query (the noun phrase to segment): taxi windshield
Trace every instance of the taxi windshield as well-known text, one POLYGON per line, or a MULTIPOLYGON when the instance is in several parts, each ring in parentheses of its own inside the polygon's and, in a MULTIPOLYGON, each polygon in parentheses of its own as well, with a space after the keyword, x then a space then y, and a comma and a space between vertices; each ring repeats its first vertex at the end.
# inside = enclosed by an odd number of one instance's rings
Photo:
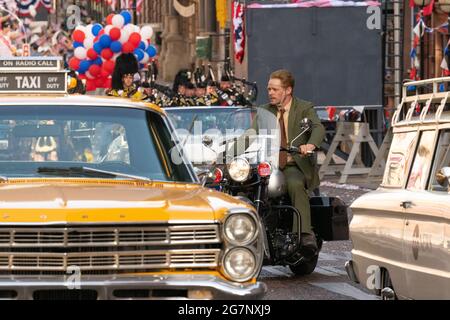
POLYGON ((171 153, 176 149, 174 141, 162 117, 155 112, 137 109, 114 107, 78 106, 0 106, 0 175, 6 178, 17 177, 106 177, 101 171, 116 173, 115 178, 136 177, 160 181, 195 182, 190 170, 185 161, 173 161, 171 153))

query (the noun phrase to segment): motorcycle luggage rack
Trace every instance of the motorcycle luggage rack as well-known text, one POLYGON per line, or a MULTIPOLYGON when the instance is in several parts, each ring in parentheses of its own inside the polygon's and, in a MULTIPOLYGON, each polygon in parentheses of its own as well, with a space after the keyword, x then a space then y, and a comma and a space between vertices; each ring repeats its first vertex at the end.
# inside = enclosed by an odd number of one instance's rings
POLYGON ((409 125, 413 123, 435 122, 438 123, 441 121, 442 115, 448 101, 450 93, 449 89, 443 91, 439 91, 440 85, 450 85, 450 77, 440 77, 442 78, 437 78, 415 81, 405 81, 403 85, 403 97, 392 117, 392 126, 396 126, 409 125), (440 104, 435 110, 431 108, 432 104, 440 104), (409 94, 411 86, 414 90, 414 95, 407 95, 409 94), (419 113, 417 111, 417 106, 423 105, 419 113), (434 114, 434 117, 428 117, 434 114))

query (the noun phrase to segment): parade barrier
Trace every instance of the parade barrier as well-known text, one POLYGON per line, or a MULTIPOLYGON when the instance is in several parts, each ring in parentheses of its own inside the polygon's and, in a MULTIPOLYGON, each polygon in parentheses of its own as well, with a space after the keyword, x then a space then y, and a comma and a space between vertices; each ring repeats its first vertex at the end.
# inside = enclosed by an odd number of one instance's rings
POLYGON ((363 143, 367 143, 374 155, 378 155, 379 151, 377 146, 370 133, 369 124, 360 122, 347 122, 339 121, 337 124, 337 128, 336 133, 325 157, 325 159, 320 168, 319 172, 320 180, 326 175, 334 175, 337 173, 341 173, 339 183, 346 183, 349 176, 353 175, 370 174, 371 168, 364 165, 361 159, 361 154, 363 143), (335 154, 339 145, 342 148, 349 147, 350 152, 344 164, 331 164, 333 155, 335 154))
POLYGON ((392 126, 388 131, 378 152, 375 159, 371 169, 368 175, 368 177, 373 178, 380 178, 383 176, 387 158, 389 153, 389 149, 393 138, 392 126))

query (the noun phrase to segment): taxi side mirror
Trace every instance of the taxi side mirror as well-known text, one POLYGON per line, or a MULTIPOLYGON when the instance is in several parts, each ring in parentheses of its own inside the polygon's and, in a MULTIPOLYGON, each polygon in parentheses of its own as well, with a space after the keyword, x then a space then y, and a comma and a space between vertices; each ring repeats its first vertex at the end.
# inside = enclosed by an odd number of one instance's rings
POLYGON ((210 170, 206 169, 199 169, 196 167, 194 167, 194 170, 202 186, 205 186, 208 181, 212 179, 212 174, 210 170))
POLYGON ((444 167, 438 171, 436 175, 436 181, 443 187, 447 188, 449 187, 450 177, 450 167, 444 167))

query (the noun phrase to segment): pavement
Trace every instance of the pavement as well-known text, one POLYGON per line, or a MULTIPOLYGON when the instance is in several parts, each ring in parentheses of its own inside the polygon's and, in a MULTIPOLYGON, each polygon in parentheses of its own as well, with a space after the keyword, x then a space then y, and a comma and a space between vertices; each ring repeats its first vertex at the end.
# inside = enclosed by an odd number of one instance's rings
MULTIPOLYGON (((280 266, 264 266, 259 279, 268 285, 268 291, 264 299, 269 300, 380 300, 373 293, 362 285, 353 283, 347 276, 344 266, 345 262, 351 258, 352 243, 349 239, 348 241, 342 241, 324 242, 322 250, 319 256, 318 264, 315 270, 312 274, 305 276, 297 276, 292 273, 288 267, 280 266)), ((326 180, 321 183, 320 190, 322 195, 340 197, 345 203, 349 205, 360 196, 373 190, 362 185, 350 184, 339 184, 332 181, 326 180)))

